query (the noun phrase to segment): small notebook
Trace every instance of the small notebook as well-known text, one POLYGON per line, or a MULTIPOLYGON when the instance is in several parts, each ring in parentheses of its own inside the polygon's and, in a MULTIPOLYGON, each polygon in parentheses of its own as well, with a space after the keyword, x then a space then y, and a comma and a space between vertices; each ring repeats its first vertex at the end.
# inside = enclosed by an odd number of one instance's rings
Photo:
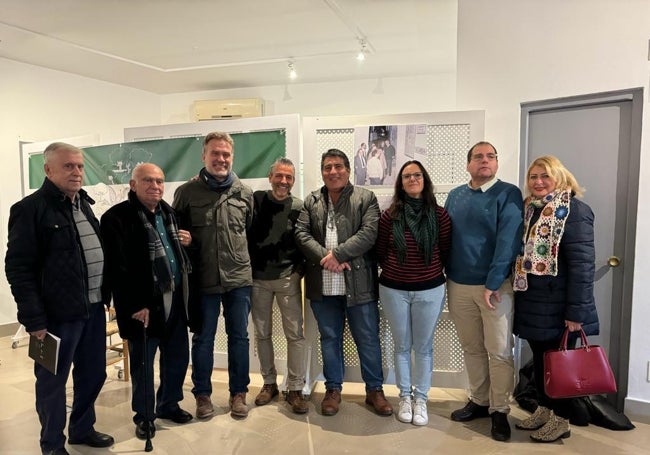
POLYGON ((28 356, 41 365, 53 374, 57 374, 60 341, 59 337, 47 331, 45 338, 42 341, 34 336, 30 336, 28 356))

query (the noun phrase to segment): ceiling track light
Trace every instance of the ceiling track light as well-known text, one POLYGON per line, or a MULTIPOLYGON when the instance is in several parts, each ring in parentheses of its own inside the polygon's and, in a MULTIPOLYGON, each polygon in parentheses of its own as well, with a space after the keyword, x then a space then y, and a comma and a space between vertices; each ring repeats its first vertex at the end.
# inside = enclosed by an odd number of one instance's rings
POLYGON ((297 75, 293 62, 289 62, 288 65, 288 75, 291 80, 293 80, 297 78, 297 75))
POLYGON ((357 55, 356 59, 361 62, 365 60, 367 51, 368 51, 367 46, 365 39, 359 39, 360 50, 359 51, 357 55))

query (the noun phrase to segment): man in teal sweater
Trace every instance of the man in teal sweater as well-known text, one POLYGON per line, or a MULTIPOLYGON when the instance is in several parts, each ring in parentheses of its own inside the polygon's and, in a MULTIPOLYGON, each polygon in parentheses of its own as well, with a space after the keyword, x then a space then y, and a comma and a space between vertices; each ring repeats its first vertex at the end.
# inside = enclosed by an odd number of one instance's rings
POLYGON ((496 150, 489 142, 479 142, 470 149, 467 156, 467 169, 471 177, 470 182, 456 188, 449 193, 445 207, 452 221, 452 244, 447 267, 449 311, 456 327, 463 353, 469 381, 470 397, 466 406, 453 412, 450 417, 456 421, 468 421, 480 417, 490 416, 492 420, 491 438, 500 441, 509 440, 511 431, 507 418, 510 398, 514 385, 513 344, 512 328, 513 314, 513 292, 510 277, 513 263, 519 250, 522 236, 523 204, 521 191, 516 186, 497 180, 498 159, 496 150))

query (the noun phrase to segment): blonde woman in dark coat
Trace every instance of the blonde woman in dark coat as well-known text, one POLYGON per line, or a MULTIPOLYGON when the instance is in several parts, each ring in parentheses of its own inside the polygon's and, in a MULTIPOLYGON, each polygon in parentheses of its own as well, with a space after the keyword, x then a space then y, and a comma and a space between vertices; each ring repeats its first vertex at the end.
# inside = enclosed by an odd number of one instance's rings
POLYGON ((514 333, 527 340, 533 353, 534 374, 539 406, 533 415, 516 425, 519 429, 536 430, 530 435, 533 440, 539 442, 550 442, 570 436, 569 417, 569 400, 552 399, 544 393, 543 355, 546 350, 557 349, 566 327, 571 331, 569 341, 574 347, 581 327, 587 335, 596 335, 600 331, 593 292, 595 264, 594 231, 594 215, 589 206, 578 199, 583 193, 573 174, 554 156, 543 156, 532 162, 527 173, 527 197, 525 201, 524 230, 521 253, 517 258, 514 277, 515 302, 514 333))

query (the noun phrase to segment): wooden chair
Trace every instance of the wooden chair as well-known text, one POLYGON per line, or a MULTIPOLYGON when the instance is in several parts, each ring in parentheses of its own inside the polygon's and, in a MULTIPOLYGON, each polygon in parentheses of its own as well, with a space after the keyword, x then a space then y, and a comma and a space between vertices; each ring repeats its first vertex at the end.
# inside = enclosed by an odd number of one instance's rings
POLYGON ((106 365, 108 366, 123 361, 123 366, 118 372, 118 378, 129 382, 129 362, 128 341, 119 337, 119 332, 117 322, 115 318, 115 309, 111 306, 107 312, 107 317, 106 332, 107 342, 106 349, 107 353, 106 358, 106 365), (119 342, 113 342, 113 335, 120 339, 119 342))

